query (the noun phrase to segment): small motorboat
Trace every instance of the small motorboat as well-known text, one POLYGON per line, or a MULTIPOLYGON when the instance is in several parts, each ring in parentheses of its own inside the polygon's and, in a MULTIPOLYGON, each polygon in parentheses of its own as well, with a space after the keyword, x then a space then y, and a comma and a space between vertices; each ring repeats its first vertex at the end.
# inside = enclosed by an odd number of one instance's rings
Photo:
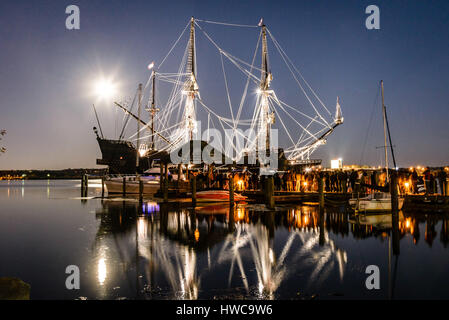
MULTIPOLYGON (((229 202, 229 191, 225 190, 209 190, 205 191, 200 191, 196 193, 196 198, 197 202, 229 202)), ((235 202, 245 201, 248 198, 245 196, 243 196, 237 193, 234 193, 234 198, 235 202)))
MULTIPOLYGON (((371 194, 366 197, 360 198, 359 199, 355 198, 351 198, 349 201, 350 206, 357 211, 369 212, 384 211, 391 211, 391 196, 389 193, 381 192, 377 192, 371 194)), ((398 210, 402 209, 404 202, 404 198, 400 197, 398 199, 398 210)))
POLYGON ((135 176, 113 176, 106 178, 105 183, 108 193, 112 194, 117 193, 123 193, 123 178, 125 178, 126 184, 125 188, 126 194, 139 194, 139 178, 143 183, 143 194, 152 194, 156 193, 159 189, 160 185, 160 181, 159 177, 155 177, 143 176, 138 178, 135 176))
MULTIPOLYGON (((139 194, 139 180, 143 181, 143 188, 144 186, 143 194, 154 194, 159 190, 160 186, 160 168, 154 167, 144 172, 144 174, 139 176, 135 175, 111 175, 106 178, 105 183, 108 193, 123 193, 123 178, 125 178, 126 184, 126 194, 139 194)), ((176 180, 178 176, 169 172, 169 176, 170 175, 176 180)))

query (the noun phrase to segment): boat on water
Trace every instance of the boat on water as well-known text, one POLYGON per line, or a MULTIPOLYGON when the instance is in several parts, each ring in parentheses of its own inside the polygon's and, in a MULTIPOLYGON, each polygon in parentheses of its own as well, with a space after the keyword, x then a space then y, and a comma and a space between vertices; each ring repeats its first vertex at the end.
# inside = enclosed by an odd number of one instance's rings
MULTIPOLYGON (((388 192, 375 192, 365 197, 361 198, 357 195, 349 200, 349 205, 356 211, 369 212, 373 212, 392 211, 391 194, 388 192)), ((390 181, 389 173, 388 156, 388 147, 390 147, 394 166, 394 168, 397 168, 394 153, 387 116, 385 103, 384 102, 384 90, 383 81, 381 81, 382 108, 384 131, 384 139, 385 165, 385 169, 387 173, 387 185, 390 181), (387 134, 388 136, 390 146, 387 145, 387 134)), ((404 197, 398 197, 398 210, 402 209, 404 202, 404 197)), ((374 185, 374 189, 378 188, 374 185)))
MULTIPOLYGON (((139 194, 139 189, 140 181, 144 182, 143 183, 143 194, 154 194, 159 190, 160 186, 160 168, 154 167, 144 172, 146 173, 142 175, 112 175, 106 176, 105 184, 107 189, 108 193, 112 194, 117 193, 123 193, 123 179, 125 179, 125 186, 127 194, 139 194)), ((169 172, 168 174, 171 175, 174 179, 178 178, 177 174, 173 174, 169 172)))
MULTIPOLYGON (((384 192, 376 192, 362 198, 351 198, 349 201, 350 206, 358 210, 359 211, 368 212, 387 211, 391 211, 391 194, 384 192)), ((398 198, 398 209, 401 210, 403 206, 404 202, 404 198, 398 198)))
MULTIPOLYGON (((106 188, 109 194, 114 194, 123 193, 123 178, 125 178, 126 184, 125 182, 126 194, 139 194, 139 183, 140 185, 139 179, 135 176, 111 176, 106 178, 105 182, 106 188)), ((146 194, 153 194, 157 192, 160 187, 160 183, 159 179, 150 179, 143 176, 139 178, 143 181, 143 188, 144 186, 143 193, 146 194)))
MULTIPOLYGON (((146 172, 146 175, 139 176, 135 175, 119 175, 109 176, 105 181, 105 183, 108 193, 112 194, 116 193, 123 194, 123 179, 125 179, 126 194, 139 194, 139 189, 140 181, 143 181, 143 194, 154 194, 158 192, 160 188, 160 173, 158 172, 159 168, 152 168, 146 172)), ((196 195, 197 202, 205 203, 228 202, 230 201, 230 195, 228 190, 206 190, 197 192, 196 195)), ((247 197, 235 192, 234 197, 235 202, 239 202, 247 200, 247 197)), ((175 179, 177 179, 177 175, 170 174, 175 179)))

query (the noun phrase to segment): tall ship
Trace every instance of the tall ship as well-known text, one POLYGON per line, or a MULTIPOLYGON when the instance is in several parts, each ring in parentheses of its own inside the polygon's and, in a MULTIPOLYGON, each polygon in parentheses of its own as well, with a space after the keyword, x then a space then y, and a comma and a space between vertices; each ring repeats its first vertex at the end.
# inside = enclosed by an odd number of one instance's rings
MULTIPOLYGON (((169 161, 169 155, 188 146, 188 151, 196 145, 201 146, 201 152, 210 145, 215 160, 221 159, 217 165, 231 164, 254 168, 268 168, 266 156, 277 157, 275 171, 290 166, 321 162, 310 158, 315 150, 326 143, 328 136, 344 121, 338 97, 335 112, 331 112, 289 57, 262 19, 257 25, 247 25, 196 19, 192 17, 157 67, 153 62, 147 68, 152 72, 147 82, 138 86, 133 102, 129 104, 114 102, 114 106, 125 114, 123 127, 118 139, 108 139, 104 137, 98 117, 95 111, 100 132, 94 127, 102 158, 97 160, 97 165, 107 165, 110 173, 119 174, 142 173, 158 165, 160 161, 169 161), (249 34, 256 43, 255 48, 246 49, 241 46, 228 50, 211 33, 218 29, 222 35, 227 29, 246 29, 245 34, 249 34), (275 63, 277 71, 283 66, 282 82, 288 81, 287 85, 276 83, 271 69, 271 63, 275 63), (207 63, 203 70, 215 70, 203 78, 198 73, 197 61, 207 63), (125 139, 125 132, 130 120, 137 122, 137 130, 125 139), (222 86, 221 103, 216 102, 217 93, 211 91, 211 83, 214 88, 222 86), (232 49, 252 58, 247 61, 234 55, 232 49), (203 52, 206 42, 215 53, 203 52), (223 141, 217 141, 213 135, 220 131, 223 141), (196 43, 201 36, 201 51, 197 50, 196 43), (287 97, 278 97, 277 91, 281 92, 287 97), (210 87, 203 90, 209 95, 202 95, 202 87, 210 87), (212 59, 216 57, 216 66, 212 66, 212 59), (176 57, 176 52, 181 53, 181 58, 176 57), (132 111, 137 106, 137 112, 132 111)), ((196 162, 192 151, 188 158, 183 158, 183 164, 205 164, 202 160, 196 162)))

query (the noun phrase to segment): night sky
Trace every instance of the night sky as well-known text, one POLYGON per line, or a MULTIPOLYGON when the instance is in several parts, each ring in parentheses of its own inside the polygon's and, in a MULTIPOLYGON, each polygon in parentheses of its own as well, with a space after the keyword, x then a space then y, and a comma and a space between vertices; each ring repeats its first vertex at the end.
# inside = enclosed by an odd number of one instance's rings
MULTIPOLYGON (((7 129, 7 134, 1 142, 8 152, 0 156, 0 169, 53 169, 95 167, 100 153, 92 128, 96 124, 91 104, 96 103, 105 134, 113 139, 116 131, 116 115, 121 123, 123 116, 109 103, 97 101, 92 94, 92 84, 101 76, 112 78, 120 90, 117 99, 132 98, 139 82, 145 83, 150 75, 147 66, 152 60, 159 64, 191 17, 233 23, 257 25, 261 17, 295 64, 326 105, 334 112, 336 97, 340 97, 345 122, 311 158, 323 158, 325 166, 333 158, 343 158, 344 164, 360 164, 381 165, 382 157, 383 134, 380 101, 376 100, 380 79, 385 81, 385 97, 398 166, 425 165, 436 166, 449 164, 449 1, 374 0, 310 1, 110 1, 21 1, 1 0, 0 5, 0 129, 7 129), (67 30, 65 8, 71 4, 79 5, 81 13, 81 30, 67 30), (365 26, 365 9, 370 3, 380 7, 380 30, 367 30, 365 26)), ((218 113, 229 116, 223 89, 223 77, 216 73, 217 53, 198 32, 198 80, 203 100, 209 101, 218 113)), ((227 50, 250 63, 260 30, 204 25, 205 29, 227 50)), ((304 98, 294 101, 292 80, 269 44, 274 90, 293 105, 305 105, 304 98)), ((179 54, 171 66, 168 60, 166 72, 177 72, 175 61, 182 59, 179 54)), ((136 126, 134 121, 128 129, 130 135, 136 126)), ((240 97, 235 85, 235 100, 240 97)))

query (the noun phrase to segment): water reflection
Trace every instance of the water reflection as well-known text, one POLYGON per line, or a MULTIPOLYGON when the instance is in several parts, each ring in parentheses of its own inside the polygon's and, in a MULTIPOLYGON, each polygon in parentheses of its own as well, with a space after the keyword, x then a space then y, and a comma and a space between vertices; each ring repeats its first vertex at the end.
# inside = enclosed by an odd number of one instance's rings
MULTIPOLYGON (((135 282, 134 289, 138 298, 161 299, 195 299, 233 296, 237 291, 239 297, 266 299, 278 299, 280 288, 292 287, 289 279, 299 277, 303 279, 297 289, 312 292, 328 281, 344 282, 348 262, 348 251, 337 241, 350 235, 357 239, 376 238, 390 241, 393 223, 391 214, 363 215, 350 215, 339 209, 328 209, 320 214, 318 208, 305 206, 278 208, 277 212, 261 211, 261 207, 247 205, 230 208, 222 205, 218 206, 210 205, 193 209, 180 206, 159 205, 155 202, 121 201, 105 200, 96 215, 100 222, 96 239, 98 271, 98 285, 104 286, 115 268, 114 259, 101 241, 112 237, 123 272, 136 280, 128 279, 129 283, 135 282)), ((439 218, 431 218, 427 215, 408 215, 400 212, 398 216, 397 243, 393 243, 393 253, 399 256, 399 240, 410 234, 415 245, 419 240, 419 223, 425 223, 425 240, 430 247, 437 235, 436 226, 439 218)), ((446 248, 449 238, 449 220, 444 216, 439 238, 446 248)))
POLYGON ((106 279, 107 273, 107 269, 105 261, 105 258, 101 258, 98 262, 98 281, 100 285, 103 285, 106 279))
POLYGON ((0 264, 2 274, 24 274, 34 285, 34 298, 76 298, 75 293, 89 298, 110 299, 307 299, 317 295, 322 299, 337 297, 352 298, 394 298, 449 297, 447 274, 449 263, 447 248, 449 240, 449 215, 434 213, 400 212, 395 223, 391 215, 350 215, 342 207, 328 208, 321 214, 317 207, 299 206, 277 206, 276 211, 266 211, 264 205, 235 206, 232 210, 225 205, 207 205, 193 209, 177 205, 168 206, 151 202, 140 203, 131 199, 87 199, 80 205, 78 181, 45 181, 7 182, 0 184, 0 195, 4 209, 0 217, 0 251, 8 264, 0 264), (70 264, 77 264, 82 271, 82 290, 76 293, 67 291, 53 276, 70 264), (363 285, 366 278, 365 269, 368 264, 378 264, 382 271, 381 290, 375 293, 368 292, 363 285), (46 277, 34 270, 49 270, 46 277), (33 267, 40 262, 44 265, 41 269, 33 267), (43 244, 36 250, 36 243, 43 244))
MULTIPOLYGON (((247 296, 266 299, 273 299, 282 283, 293 272, 311 269, 308 287, 325 281, 332 271, 337 267, 339 278, 343 280, 347 258, 346 252, 338 248, 325 229, 320 230, 319 223, 320 217, 314 209, 309 207, 301 207, 274 212, 261 212, 250 206, 241 206, 231 209, 225 206, 207 206, 194 209, 169 207, 150 202, 141 204, 128 201, 104 201, 101 210, 97 210, 97 217, 100 221, 96 241, 99 285, 104 286, 108 272, 108 260, 102 241, 112 236, 122 265, 134 264, 136 271, 142 273, 136 276, 139 288, 145 297, 152 297, 156 290, 162 291, 166 298, 185 299, 197 299, 201 290, 201 278, 213 274, 224 266, 228 270, 227 283, 228 288, 238 285, 236 281, 242 284, 247 296), (133 230, 135 234, 135 250, 134 261, 123 261, 124 259, 133 260, 132 250, 128 245, 128 251, 123 252, 124 245, 119 242, 118 235, 128 235, 127 243, 131 241, 133 230), (275 233, 277 228, 288 229, 288 236, 284 239, 275 239, 275 233), (207 265, 207 270, 203 270, 203 264, 207 265), (324 242, 320 242, 320 237, 324 237, 324 242), (296 267, 289 269, 288 265, 296 267)), ((328 227, 336 228, 339 222, 331 216, 321 217, 329 222, 328 227)))

